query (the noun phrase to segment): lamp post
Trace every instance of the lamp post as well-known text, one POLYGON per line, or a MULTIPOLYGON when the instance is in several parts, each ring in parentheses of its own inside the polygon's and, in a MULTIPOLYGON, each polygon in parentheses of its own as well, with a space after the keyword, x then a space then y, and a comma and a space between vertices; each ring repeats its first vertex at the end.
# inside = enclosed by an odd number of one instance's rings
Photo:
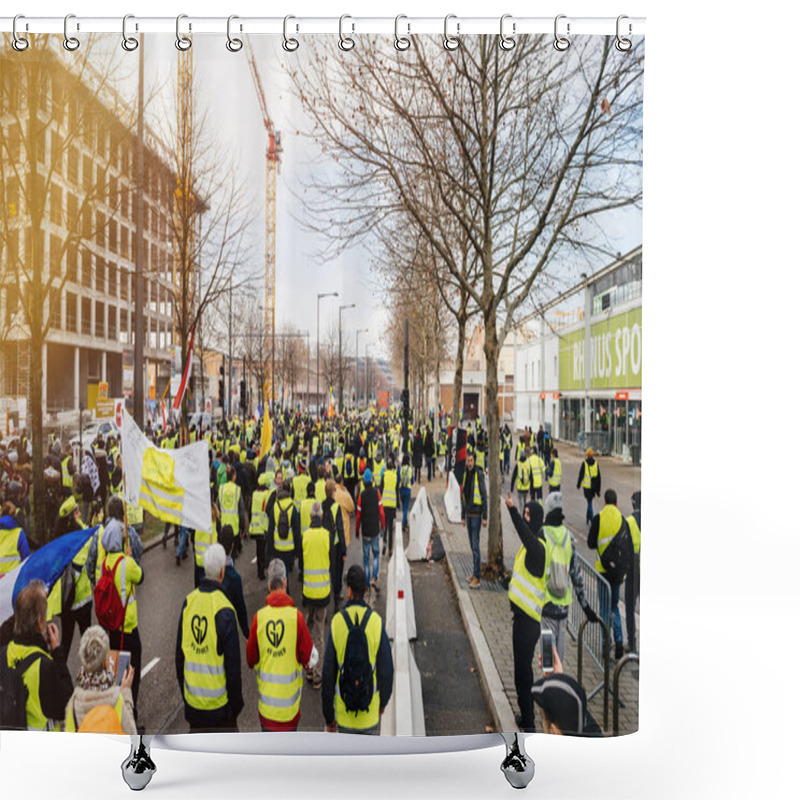
POLYGON ((358 371, 358 338, 361 333, 367 333, 368 329, 360 329, 356 331, 356 374, 355 378, 356 398, 356 406, 358 403, 359 394, 358 371))
POLYGON ((317 376, 316 385, 317 411, 317 418, 319 419, 320 415, 319 388, 319 300, 325 297, 338 297, 338 292, 330 292, 326 293, 317 293, 317 327, 316 334, 317 342, 316 347, 317 351, 316 366, 316 372, 317 376))
POLYGON ((339 384, 339 393, 338 402, 340 415, 343 411, 343 383, 342 360, 342 328, 341 319, 343 310, 351 309, 355 308, 355 304, 339 305, 339 353, 338 362, 339 384))

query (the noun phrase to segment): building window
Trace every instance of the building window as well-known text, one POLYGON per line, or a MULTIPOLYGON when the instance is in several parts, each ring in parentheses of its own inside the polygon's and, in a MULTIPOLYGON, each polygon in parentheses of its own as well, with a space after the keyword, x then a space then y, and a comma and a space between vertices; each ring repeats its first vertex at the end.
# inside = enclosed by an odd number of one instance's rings
POLYGON ((106 263, 104 259, 100 257, 97 257, 96 262, 96 269, 95 286, 97 291, 105 293, 106 291, 106 263))
POLYGON ((51 183, 50 194, 50 217, 52 222, 60 226, 63 222, 63 197, 61 188, 56 183, 51 183))
MULTIPOLYGON (((107 269, 108 295, 112 297, 117 297, 117 268, 110 262, 107 269)), ((113 338, 110 334, 108 338, 113 338)))
POLYGON ((49 315, 50 327, 57 330, 61 329, 62 324, 61 315, 61 303, 60 292, 56 289, 50 289, 49 315))
POLYGON ((86 193, 90 193, 92 186, 92 179, 93 173, 92 160, 87 156, 83 156, 83 188, 86 193))
POLYGON ((81 282, 84 287, 88 288, 92 288, 92 257, 90 252, 86 250, 82 250, 81 257, 81 282))
POLYGON ((128 301, 129 297, 129 273, 126 271, 120 271, 120 299, 124 301, 128 301))
POLYGON ((95 301, 95 329, 94 333, 96 338, 105 338, 105 307, 103 303, 99 301, 95 301))
POLYGON ((105 215, 101 212, 97 211, 95 216, 96 228, 96 243, 98 247, 105 248, 106 244, 106 220, 105 215))
POLYGON ((81 300, 81 334, 88 336, 90 336, 92 331, 91 328, 91 315, 92 303, 89 298, 83 297, 81 300))
POLYGON ((110 305, 108 307, 108 339, 115 342, 117 338, 117 308, 110 305))
POLYGON ((72 234, 77 234, 79 229, 78 203, 75 195, 71 193, 68 193, 67 200, 67 225, 68 231, 72 234))
POLYGON ((68 245, 67 252, 67 280, 77 283, 78 279, 78 255, 77 246, 73 243, 68 245))
POLYGON ((60 276, 62 271, 62 255, 63 241, 58 237, 51 234, 49 239, 50 251, 49 255, 50 271, 50 276, 60 276))
POLYGON ((68 150, 67 169, 67 176, 70 183, 77 185, 79 179, 78 175, 79 155, 77 148, 71 145, 68 150))
POLYGON ((66 299, 66 331, 73 333, 77 333, 77 297, 74 293, 67 292, 66 299))
POLYGON ((117 253, 117 225, 114 220, 110 220, 108 224, 108 244, 109 250, 113 253, 117 253))

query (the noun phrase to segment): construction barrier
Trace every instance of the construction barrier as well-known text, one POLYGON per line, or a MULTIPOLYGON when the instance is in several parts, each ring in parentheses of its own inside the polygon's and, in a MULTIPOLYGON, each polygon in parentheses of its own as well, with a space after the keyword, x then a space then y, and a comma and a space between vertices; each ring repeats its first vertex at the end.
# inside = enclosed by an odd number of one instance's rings
MULTIPOLYGON (((417 635, 416 629, 414 599, 410 572, 407 561, 401 548, 396 547, 388 564, 387 581, 386 630, 390 640, 394 640, 394 633, 396 629, 395 616, 397 609, 397 603, 398 589, 402 590, 406 615, 406 632, 410 640, 415 640, 417 635), (402 583, 397 584, 400 579, 402 583)), ((396 541, 402 541, 402 528, 396 531, 396 541)))
POLYGON ((450 471, 448 478, 448 486, 444 498, 445 508, 448 520, 452 523, 460 523, 461 519, 461 503, 460 488, 453 471, 450 471))
MULTIPOLYGON (((408 563, 401 549, 397 547, 390 563, 389 587, 395 587, 387 595, 387 634, 393 642, 394 680, 392 696, 381 718, 381 735, 398 736, 425 736, 425 725, 421 678, 410 644, 409 615, 409 606, 413 601, 408 563)), ((402 525, 400 521, 396 525, 396 541, 402 542, 402 525)))
POLYGON ((413 561, 425 560, 427 556, 427 551, 433 527, 433 518, 428 503, 426 490, 423 486, 419 492, 412 508, 408 516, 409 530, 409 543, 405 553, 406 559, 413 561))

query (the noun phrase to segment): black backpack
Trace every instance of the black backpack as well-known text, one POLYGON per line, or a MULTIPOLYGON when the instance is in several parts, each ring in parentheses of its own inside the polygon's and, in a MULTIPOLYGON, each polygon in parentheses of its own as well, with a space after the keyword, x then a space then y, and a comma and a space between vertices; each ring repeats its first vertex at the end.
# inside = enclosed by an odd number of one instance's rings
POLYGON ((628 524, 623 519, 623 525, 600 556, 600 561, 605 572, 606 579, 612 584, 621 584, 631 565, 633 546, 628 524))
POLYGON ((26 707, 29 693, 22 676, 37 658, 43 657, 41 653, 32 653, 24 659, 16 663, 14 667, 8 667, 7 645, 0 650, 0 729, 7 730, 27 730, 27 722, 26 707))
POLYGON ((360 711, 365 712, 369 709, 374 693, 373 670, 369 655, 369 648, 366 632, 366 626, 373 610, 368 607, 358 623, 354 625, 346 610, 342 615, 348 628, 344 657, 339 676, 339 690, 346 709, 356 714, 360 711))
POLYGON ((284 540, 288 538, 290 529, 289 516, 289 509, 281 506, 279 506, 279 513, 277 529, 278 537, 284 540))

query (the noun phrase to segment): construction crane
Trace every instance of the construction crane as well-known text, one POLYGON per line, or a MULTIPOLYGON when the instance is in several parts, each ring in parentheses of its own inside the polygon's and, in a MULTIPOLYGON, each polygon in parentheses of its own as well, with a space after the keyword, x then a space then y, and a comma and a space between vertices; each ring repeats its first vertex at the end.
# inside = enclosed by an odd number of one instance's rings
POLYGON ((250 37, 246 35, 248 46, 248 63, 262 116, 262 120, 268 137, 266 151, 265 253, 266 257, 265 286, 265 339, 270 336, 271 342, 265 341, 265 352, 269 352, 270 356, 265 366, 264 396, 270 398, 274 405, 275 397, 275 298, 276 274, 276 253, 277 177, 280 172, 282 148, 280 132, 275 129, 267 108, 265 94, 258 70, 250 37))

